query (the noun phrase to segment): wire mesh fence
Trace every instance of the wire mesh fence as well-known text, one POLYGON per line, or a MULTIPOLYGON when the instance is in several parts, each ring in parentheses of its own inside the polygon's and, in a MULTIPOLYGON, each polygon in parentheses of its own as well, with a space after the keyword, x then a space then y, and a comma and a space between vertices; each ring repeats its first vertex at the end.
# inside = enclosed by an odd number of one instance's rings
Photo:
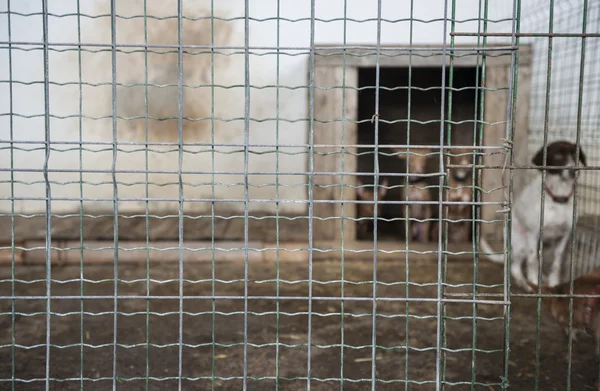
POLYGON ((572 342, 563 333, 581 329, 597 336, 597 239, 598 167, 595 138, 600 120, 598 55, 600 2, 591 0, 332 1, 243 0, 1 1, 0 6, 0 231, 0 389, 234 389, 577 390, 594 389, 599 373, 592 344, 572 342), (525 268, 527 281, 520 281, 514 265, 525 268))

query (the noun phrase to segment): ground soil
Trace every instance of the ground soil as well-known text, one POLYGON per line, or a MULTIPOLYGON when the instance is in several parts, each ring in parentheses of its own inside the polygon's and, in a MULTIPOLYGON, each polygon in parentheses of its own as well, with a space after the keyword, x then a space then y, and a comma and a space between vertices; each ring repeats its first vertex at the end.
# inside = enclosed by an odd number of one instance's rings
POLYGON ((505 319, 503 304, 446 303, 445 308, 445 352, 443 360, 438 360, 438 272, 448 282, 447 299, 472 299, 474 281, 483 301, 502 299, 503 267, 482 261, 474 272, 472 261, 451 261, 440 271, 435 261, 410 260, 398 259, 377 262, 377 296, 388 300, 377 301, 375 338, 377 347, 373 353, 373 260, 344 262, 338 259, 313 263, 311 285, 308 261, 276 264, 264 262, 248 264, 248 296, 286 296, 278 302, 271 298, 245 300, 244 262, 220 262, 213 268, 210 263, 183 264, 184 283, 180 284, 178 263, 152 264, 148 273, 145 264, 119 266, 117 291, 120 296, 146 296, 148 291, 151 298, 114 298, 113 266, 65 266, 52 268, 52 296, 84 295, 91 298, 20 299, 13 302, 5 297, 46 295, 45 267, 20 265, 13 270, 17 282, 13 284, 11 267, 0 268, 0 365, 1 389, 44 390, 46 374, 46 308, 50 304, 50 378, 50 390, 101 390, 112 389, 115 371, 117 390, 176 390, 181 370, 183 390, 242 390, 244 366, 244 343, 246 339, 247 390, 307 390, 307 365, 310 361, 311 390, 370 390, 374 368, 377 390, 434 390, 437 375, 445 382, 447 390, 499 390, 505 371, 505 331, 510 330, 508 381, 511 390, 534 390, 537 374, 539 391, 566 390, 594 390, 599 370, 592 337, 582 336, 574 343, 569 380, 566 336, 546 314, 541 315, 539 340, 536 336, 538 307, 536 299, 511 297, 510 323, 505 319), (339 298, 343 291, 344 297, 365 299, 344 301, 343 308, 339 298), (147 275, 158 282, 147 284, 147 275), (309 361, 307 342, 312 344, 309 361), (310 291, 315 300, 305 300, 310 291), (226 298, 209 299, 212 294, 226 298), (411 301, 427 297, 430 301, 411 301), (10 383, 13 372, 17 382, 10 383), (187 299, 178 300, 181 292, 187 299), (81 284, 81 276, 89 281, 81 284), (115 305, 119 313, 115 321, 115 305))

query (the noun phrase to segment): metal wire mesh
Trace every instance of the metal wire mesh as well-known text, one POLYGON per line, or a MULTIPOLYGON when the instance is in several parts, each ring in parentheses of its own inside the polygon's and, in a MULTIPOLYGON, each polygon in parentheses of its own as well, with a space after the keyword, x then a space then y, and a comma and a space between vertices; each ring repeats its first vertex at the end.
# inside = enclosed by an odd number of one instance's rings
MULTIPOLYGON (((332 1, 166 0, 35 2, 2 0, 0 4, 0 216, 3 242, 0 246, 0 388, 13 389, 424 389, 551 389, 555 384, 581 390, 597 378, 595 364, 577 357, 588 353, 556 338, 558 326, 542 316, 542 301, 510 288, 509 268, 486 262, 478 246, 481 237, 496 238, 510 264, 512 200, 528 182, 521 175, 540 146, 556 139, 578 140, 588 155, 588 166, 578 174, 576 213, 583 214, 567 254, 571 278, 596 268, 597 155, 594 148, 599 116, 597 49, 600 5, 597 1, 510 1, 332 1), (567 352, 568 360, 560 364, 553 358, 567 352)), ((572 300, 569 319, 578 313, 572 300)))
MULTIPOLYGON (((529 148, 532 155, 544 144, 544 138, 549 142, 562 139, 574 140, 578 138, 588 157, 588 165, 598 166, 596 135, 600 113, 598 104, 600 87, 600 68, 597 61, 600 40, 592 37, 600 31, 599 20, 600 4, 596 2, 540 1, 523 4, 521 20, 521 31, 542 32, 550 32, 553 38, 539 37, 535 38, 523 37, 522 42, 531 43, 534 55, 531 89, 532 95, 529 116, 529 148), (583 39, 577 38, 577 32, 593 38, 583 39)), ((573 245, 575 265, 573 273, 577 276, 590 272, 599 265, 593 249, 597 240, 598 191, 598 172, 594 169, 582 171, 579 176, 577 212, 580 216, 573 245)), ((565 279, 570 278, 565 272, 565 279)))

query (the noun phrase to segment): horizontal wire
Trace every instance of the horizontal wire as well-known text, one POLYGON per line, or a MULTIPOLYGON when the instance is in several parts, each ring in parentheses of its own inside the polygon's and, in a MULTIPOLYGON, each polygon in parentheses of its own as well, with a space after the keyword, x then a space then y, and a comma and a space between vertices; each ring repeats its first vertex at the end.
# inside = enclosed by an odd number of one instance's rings
MULTIPOLYGON (((362 144, 355 144, 351 143, 345 144, 315 144, 313 145, 301 143, 295 144, 248 144, 248 145, 237 143, 202 143, 184 142, 185 146, 213 147, 268 148, 332 148, 336 147, 343 148, 356 148, 360 147, 369 148, 373 148, 377 145, 368 143, 362 144)), ((106 145, 112 147, 115 143, 111 142, 95 141, 72 141, 66 140, 62 141, 59 140, 55 141, 51 141, 50 144, 57 145, 63 144, 68 145, 106 145)), ((177 143, 161 142, 145 142, 117 141, 116 144, 121 145, 144 146, 148 145, 157 146, 174 146, 178 145, 177 143)), ((378 147, 412 149, 420 149, 427 148, 439 150, 439 146, 437 147, 430 145, 402 144, 385 144, 378 147)), ((21 144, 46 144, 44 140, 37 141, 33 140, 14 140, 0 139, 0 143, 21 144)), ((507 150, 502 146, 490 146, 466 145, 475 150, 507 150)), ((444 150, 462 149, 466 146, 454 145, 452 146, 443 146, 444 150)), ((396 154, 406 154, 403 152, 396 152, 396 154)), ((384 152, 378 152, 382 155, 387 154, 384 152)), ((345 151, 346 154, 353 153, 349 151, 345 151)))
MULTIPOLYGON (((243 247, 227 249, 215 247, 196 248, 182 247, 159 248, 151 247, 147 247, 127 248, 118 246, 117 249, 127 252, 131 252, 149 249, 158 252, 165 252, 179 250, 181 249, 190 252, 201 252, 205 251, 220 252, 233 252, 245 250, 258 253, 272 251, 276 251, 293 253, 309 251, 309 248, 295 248, 295 249, 279 247, 267 248, 249 248, 243 247)), ((341 252, 358 254, 365 253, 372 253, 374 250, 366 248, 365 249, 333 248, 321 248, 317 246, 313 246, 311 250, 315 252, 324 254, 341 252)), ((384 254, 404 254, 409 253, 418 255, 437 254, 438 250, 431 250, 421 251, 412 249, 392 250, 377 249, 376 252, 384 254)), ((83 249, 89 251, 100 251, 113 250, 115 246, 95 247, 87 247, 89 246, 67 248, 50 246, 53 251, 70 251, 83 249)), ((47 247, 29 247, 16 246, 12 247, 3 247, 3 249, 15 249, 26 252, 43 250, 47 247)), ((454 252, 445 250, 440 253, 450 255, 461 255, 478 254, 470 251, 464 251, 454 252)))
MULTIPOLYGON (((140 201, 157 202, 179 202, 183 201, 189 203, 250 203, 263 204, 276 203, 303 204, 311 202, 318 204, 374 204, 374 201, 352 200, 314 200, 276 199, 263 199, 253 198, 248 200, 240 199, 196 198, 173 198, 157 197, 153 198, 143 197, 119 197, 115 198, 97 197, 52 197, 51 201, 103 201, 126 202, 140 201)), ((496 205, 504 205, 504 201, 414 201, 398 200, 390 201, 380 200, 376 204, 385 205, 405 205, 409 204, 414 205, 467 205, 471 206, 496 205)), ((47 197, 0 197, 0 200, 15 201, 46 201, 47 197)), ((342 219, 341 215, 340 217, 327 217, 327 219, 342 219)), ((344 217, 344 219, 349 219, 349 217, 344 217)))
MULTIPOLYGON (((220 175, 241 175, 272 176, 276 175, 283 176, 303 176, 311 174, 317 176, 347 176, 366 177, 373 176, 373 173, 365 172, 343 172, 339 171, 329 172, 321 171, 311 173, 307 171, 281 171, 277 172, 267 171, 251 171, 247 173, 239 171, 180 171, 185 175, 209 175, 213 174, 220 175)), ((60 169, 50 169, 44 170, 50 173, 102 173, 133 174, 145 173, 154 174, 170 174, 177 175, 179 172, 175 170, 129 170, 121 169, 117 170, 89 169, 72 169, 62 168, 60 169)), ((454 168, 465 168, 496 169, 527 170, 564 170, 565 166, 553 166, 549 165, 541 166, 521 166, 515 165, 511 166, 497 165, 453 165, 454 168)), ((447 172, 436 172, 419 174, 411 173, 387 172, 384 176, 393 177, 398 177, 417 176, 422 178, 431 177, 447 176, 447 172)), ((24 168, 0 168, 0 172, 20 172, 41 173, 42 169, 24 168)), ((596 171, 600 170, 600 166, 591 166, 572 168, 573 171, 596 171)))
MULTIPOLYGON (((151 343, 123 344, 118 342, 117 347, 124 349, 134 349, 149 346, 158 349, 166 349, 179 346, 179 343, 159 344, 151 343)), ((421 348, 408 346, 404 345, 394 346, 376 345, 377 348, 387 351, 392 351, 397 350, 406 351, 425 352, 435 350, 435 347, 427 347, 421 348)), ((114 346, 114 344, 104 344, 96 345, 85 343, 62 345, 50 344, 50 347, 61 350, 77 347, 84 347, 92 349, 101 349, 114 346)), ((311 346, 316 348, 323 349, 340 348, 342 347, 354 350, 363 350, 372 348, 372 345, 364 345, 334 344, 322 345, 313 343, 311 346)), ((305 343, 288 344, 286 343, 268 343, 260 344, 247 342, 247 345, 254 348, 265 348, 277 346, 277 345, 288 348, 295 348, 309 346, 305 343)), ((227 349, 244 346, 243 342, 238 343, 215 343, 215 346, 227 349)), ((26 350, 36 349, 47 346, 45 344, 29 345, 15 344, 14 347, 26 350)), ((191 344, 183 343, 182 346, 195 349, 206 347, 211 347, 214 343, 191 344)), ((445 348, 446 352, 452 353, 471 352, 473 348, 456 348, 458 349, 445 348)), ((490 354, 502 352, 502 349, 492 349, 488 350, 480 349, 476 349, 479 353, 490 354)), ((0 345, 0 349, 10 347, 13 345, 0 345)))
MULTIPOLYGON (((328 23, 346 21, 358 23, 375 22, 379 20, 384 23, 418 22, 419 23, 432 23, 441 22, 447 20, 457 23, 467 23, 481 20, 481 18, 453 19, 433 18, 435 19, 402 18, 398 19, 374 18, 359 19, 351 18, 329 18, 331 19, 317 18, 311 19, 310 17, 300 18, 273 17, 265 18, 257 18, 249 17, 248 19, 253 22, 280 21, 293 23, 302 22, 309 22, 314 19, 317 22, 328 23)), ((47 13, 49 17, 59 18, 70 17, 79 17, 92 19, 105 18, 110 18, 112 14, 100 14, 70 13, 59 14, 57 13, 47 13)), ((138 19, 143 19, 163 21, 165 20, 178 19, 177 15, 164 16, 148 15, 137 15, 125 16, 116 14, 116 18, 125 20, 138 19)), ((193 21, 206 20, 216 20, 228 22, 245 20, 245 17, 233 17, 229 18, 214 16, 192 17, 186 16, 182 16, 183 20, 193 21)), ((11 11, 9 14, 23 17, 42 16, 43 14, 39 12, 27 13, 11 11)), ((490 19, 484 19, 489 23, 500 23, 512 21, 512 18, 490 19)), ((0 11, 0 15, 9 13, 8 11, 0 11)))
MULTIPOLYGON (((380 281, 375 282, 381 286, 391 287, 410 286, 423 288, 437 286, 437 283, 396 282, 387 283, 380 281)), ((151 282, 157 285, 172 284, 180 280, 165 280, 145 279, 133 280, 119 279, 118 282, 123 285, 131 285, 151 282)), ((49 280, 53 283, 60 285, 65 285, 83 282, 91 284, 98 284, 113 283, 115 279, 92 280, 84 278, 73 281, 69 280, 64 281, 53 279, 49 280)), ((374 281, 349 281, 351 280, 339 281, 334 280, 330 281, 312 280, 317 285, 345 284, 357 286, 364 285, 372 285, 374 281)), ((215 278, 214 282, 225 285, 243 283, 245 279, 224 280, 215 278)), ((15 279, 14 283, 29 285, 45 282, 47 280, 29 280, 15 279)), ((182 281, 191 285, 212 283, 213 280, 192 280, 183 278, 182 281)), ((280 282, 285 285, 291 285, 306 284, 310 280, 302 280, 292 281, 281 279, 280 282)), ((473 283, 452 284, 444 283, 443 286, 450 288, 455 288, 472 287, 473 283)), ((480 288, 490 289, 503 287, 503 284, 493 284, 489 285, 480 283, 474 285, 480 288)), ((490 293, 479 293, 478 296, 485 297, 502 297, 500 293, 496 294, 490 293)), ((258 280, 251 283, 259 285, 266 283, 272 284, 278 281, 272 281, 258 280)), ((453 293, 447 295, 454 297, 472 297, 473 295, 453 293)), ((12 280, 0 280, 0 283, 12 283, 12 280)))
MULTIPOLYGON (((285 54, 285 50, 292 51, 305 51, 308 55, 311 50, 315 50, 315 55, 324 55, 318 51, 351 50, 375 50, 374 45, 321 46, 317 46, 313 48, 305 46, 290 47, 256 46, 251 46, 247 47, 241 46, 196 45, 182 44, 183 45, 155 44, 132 44, 120 43, 115 45, 108 43, 76 43, 29 41, 8 41, 0 40, 0 45, 10 45, 12 50, 19 49, 18 46, 30 46, 67 47, 74 46, 78 48, 91 47, 120 48, 145 48, 144 53, 149 49, 209 49, 211 54, 215 50, 244 50, 241 54, 245 53, 245 50, 272 50, 274 53, 285 54)), ((444 52, 441 47, 429 46, 418 47, 396 46, 382 46, 380 51, 385 52, 393 51, 410 53, 414 56, 419 55, 413 52, 423 51, 428 52, 440 52, 440 57, 444 52)), ((459 52, 478 52, 511 51, 519 49, 512 46, 486 46, 484 47, 455 47, 452 51, 459 52)), ((347 55, 351 55, 351 53, 343 53, 347 55)))
MULTIPOLYGON (((185 295, 182 299, 189 300, 292 300, 296 301, 301 300, 328 301, 371 301, 375 300, 385 302, 419 302, 444 303, 492 305, 505 305, 510 304, 510 301, 498 300, 449 299, 445 298, 440 299, 434 298, 416 298, 372 297, 352 297, 346 296, 342 297, 328 296, 275 296, 211 295, 185 295)), ((0 300, 95 300, 120 299, 166 300, 179 300, 181 296, 165 295, 161 296, 153 295, 147 295, 143 296, 137 295, 52 295, 48 296, 42 295, 19 295, 9 296, 1 295, 0 300)), ((583 297, 590 297, 583 295, 579 295, 583 297)))
POLYGON ((450 35, 452 36, 475 37, 479 36, 488 37, 528 37, 551 38, 600 38, 600 33, 530 33, 522 32, 510 33, 488 32, 451 32, 450 35))
MULTIPOLYGON (((157 376, 139 377, 123 377, 119 376, 119 382, 126 382, 147 380, 160 382, 167 381, 185 380, 190 381, 208 380, 212 381, 216 379, 224 382, 228 381, 243 380, 244 376, 237 376, 225 377, 214 375, 199 376, 195 377, 187 376, 155 377, 157 376)), ((435 384, 436 380, 422 380, 398 379, 390 380, 377 378, 375 382, 383 384, 407 384, 422 385, 435 384)), ((355 379, 347 377, 342 378, 322 378, 311 376, 309 380, 322 383, 329 382, 334 382, 338 383, 342 380, 348 383, 371 383, 373 378, 359 379, 355 379)), ((291 377, 279 376, 276 378, 273 376, 265 376, 259 377, 247 375, 247 379, 255 381, 275 380, 282 381, 307 381, 307 377, 300 376, 296 377, 291 377)), ((443 383, 449 386, 468 385, 487 386, 500 386, 504 383, 500 383, 462 382, 454 382, 446 380, 443 383)), ((47 378, 38 378, 26 379, 16 378, 14 379, 0 379, 0 382, 6 382, 13 381, 21 383, 26 383, 45 382, 47 378)), ((50 377, 49 380, 56 382, 81 382, 82 377, 62 378, 50 377)), ((88 378, 84 377, 82 380, 92 382, 109 381, 113 381, 114 377, 106 377, 88 378)))
MULTIPOLYGON (((283 122, 292 124, 306 122, 310 121, 310 118, 280 118, 272 117, 260 118, 250 117, 249 120, 256 123, 283 122)), ((243 117, 233 117, 229 118, 217 117, 183 117, 183 120, 194 122, 213 120, 219 122, 228 123, 247 120, 243 117)), ((63 120, 77 118, 83 118, 97 121, 111 119, 113 115, 99 116, 94 116, 79 114, 72 114, 68 115, 49 115, 50 118, 63 120)), ((114 116, 119 120, 129 121, 145 119, 161 122, 173 120, 177 120, 179 116, 170 116, 158 117, 141 115, 128 117, 120 116, 114 116)), ((437 124, 441 122, 439 119, 427 120, 404 119, 388 120, 380 119, 380 122, 390 124, 413 123, 422 125, 437 124)), ((320 120, 314 119, 315 122, 326 124, 345 121, 343 122, 359 124, 371 122, 371 119, 358 120, 354 120, 338 118, 334 118, 329 120, 320 120)), ((6 112, 0 112, 0 117, 5 117, 9 116, 27 119, 42 118, 46 114, 23 114, 14 112, 10 113, 6 112)), ((455 121, 445 120, 446 123, 456 125, 476 123, 484 123, 484 121, 468 120, 455 121)), ((489 125, 494 123, 485 123, 489 125)))
MULTIPOLYGON (((441 87, 433 86, 432 87, 404 86, 389 87, 381 86, 379 90, 384 90, 392 92, 406 90, 426 92, 441 90, 441 87)), ((280 84, 282 85, 254 85, 250 84, 250 88, 258 90, 277 89, 283 89, 292 91, 310 89, 305 85, 299 85, 295 86, 280 84)), ((241 84, 226 85, 222 84, 183 84, 183 87, 192 89, 207 88, 223 89, 226 90, 238 88, 246 88, 241 84)), ((449 87, 445 89, 457 92, 461 92, 473 90, 490 91, 494 92, 499 91, 507 91, 508 87, 465 86, 467 87, 449 87)), ((48 84, 61 87, 70 86, 80 86, 99 87, 112 86, 112 83, 107 82, 103 83, 79 82, 48 82, 48 84)), ((315 89, 323 91, 343 90, 364 91, 374 89, 374 86, 351 87, 353 86, 331 86, 327 87, 321 86, 314 86, 315 89)), ((117 86, 129 88, 134 87, 155 87, 159 88, 178 87, 178 84, 136 83, 116 83, 117 86)), ((4 80, 0 79, 0 84, 10 84, 30 86, 40 84, 44 84, 44 81, 36 81, 4 80)))
MULTIPOLYGON (((86 315, 93 317, 106 316, 114 316, 114 311, 95 312, 85 311, 76 311, 64 313, 51 311, 50 314, 59 317, 66 317, 86 315)), ((160 317, 173 316, 179 315, 180 311, 172 311, 160 312, 152 311, 148 312, 144 311, 132 312, 128 312, 118 311, 117 314, 128 317, 147 315, 148 314, 160 317)), ((233 311, 229 312, 215 311, 207 311, 195 312, 183 311, 182 314, 193 317, 216 314, 214 315, 229 316, 243 315, 245 311, 233 311)), ((309 315, 307 311, 294 312, 278 311, 269 311, 263 312, 249 311, 248 313, 259 317, 263 316, 282 315, 292 317, 309 315)), ((377 313, 376 316, 387 319, 402 318, 425 319, 432 319, 437 318, 435 314, 430 315, 402 314, 393 314, 377 313)), ((368 317, 374 316, 372 313, 352 313, 351 311, 339 312, 332 311, 327 313, 313 313, 320 317, 336 317, 342 315, 355 318, 368 317)), ((44 316, 46 312, 27 313, 15 311, 14 314, 25 317, 44 316)), ((447 316, 447 319, 456 320, 472 319, 472 316, 447 316)), ((478 316, 477 319, 484 321, 502 320, 502 317, 493 317, 489 318, 478 316)), ((10 312, 0 313, 0 316, 13 316, 13 311, 10 312)), ((1 348, 6 346, 0 345, 1 348)))

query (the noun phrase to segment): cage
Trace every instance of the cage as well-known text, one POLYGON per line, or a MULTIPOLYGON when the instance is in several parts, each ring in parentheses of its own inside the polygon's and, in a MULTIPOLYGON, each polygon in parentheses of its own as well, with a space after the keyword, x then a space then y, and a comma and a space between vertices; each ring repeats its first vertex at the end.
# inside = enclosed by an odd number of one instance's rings
MULTIPOLYGON (((581 321, 600 313, 598 271, 598 166, 600 2, 589 0, 442 0, 335 0, 298 2, 275 0, 112 0, 28 1, 0 0, 0 389, 23 389, 348 390, 522 390, 595 389, 599 376, 592 337, 565 338, 565 331, 599 326, 581 321), (580 143, 588 157, 588 167, 578 167, 574 218, 578 219, 563 258, 563 286, 526 290, 511 283, 512 238, 506 235, 515 215, 514 199, 549 166, 532 166, 531 156, 543 145, 560 138, 580 143), (502 255, 497 265, 481 247, 483 237, 502 255), (473 184, 464 185, 465 166, 472 176, 473 184)), ((534 252, 541 270, 554 251, 540 240, 534 252)))

